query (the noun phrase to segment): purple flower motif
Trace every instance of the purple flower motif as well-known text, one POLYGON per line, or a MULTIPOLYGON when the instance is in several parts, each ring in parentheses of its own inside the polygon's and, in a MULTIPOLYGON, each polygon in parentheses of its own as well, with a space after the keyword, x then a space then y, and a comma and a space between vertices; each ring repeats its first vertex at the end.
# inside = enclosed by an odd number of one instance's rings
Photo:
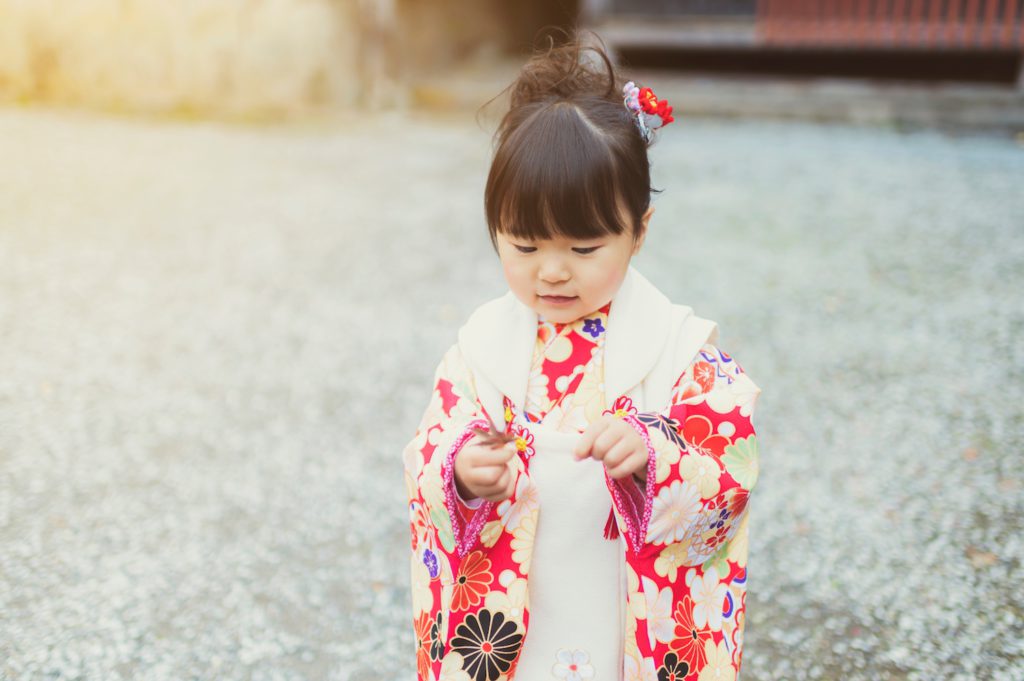
POLYGON ((596 338, 605 331, 600 318, 596 318, 594 319, 585 319, 584 322, 583 332, 589 334, 592 338, 596 338))
POLYGON ((430 549, 425 549, 423 559, 424 566, 427 566, 431 579, 436 579, 439 574, 439 564, 436 556, 430 549))

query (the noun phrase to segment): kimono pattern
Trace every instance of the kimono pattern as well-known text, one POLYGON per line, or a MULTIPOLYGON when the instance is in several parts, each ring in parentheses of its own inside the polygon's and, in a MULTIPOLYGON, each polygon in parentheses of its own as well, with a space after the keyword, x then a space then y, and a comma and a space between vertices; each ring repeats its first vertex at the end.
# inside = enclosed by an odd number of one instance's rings
MULTIPOLYGON (((600 309, 573 322, 559 323, 539 319, 530 372, 523 418, 528 424, 539 424, 547 418, 558 430, 582 432, 589 423, 603 413, 600 387, 603 378, 601 348, 611 302, 600 309)), ((470 519, 483 500, 478 499, 466 502, 456 490, 457 511, 464 524, 470 519)))
POLYGON ((611 302, 600 309, 573 322, 561 324, 540 319, 523 415, 527 423, 539 423, 546 420, 558 430, 581 430, 603 412, 602 390, 601 348, 611 302))
MULTIPOLYGON (((615 524, 624 544, 627 584, 622 676, 627 679, 707 681, 736 678, 741 665, 746 585, 748 500, 758 476, 757 438, 750 420, 759 390, 734 359, 712 343, 706 343, 676 380, 669 401, 658 411, 638 411, 628 396, 619 396, 609 410, 600 391, 600 362, 580 365, 589 350, 585 332, 607 323, 606 307, 593 316, 597 324, 577 324, 569 336, 571 347, 556 349, 555 360, 570 352, 563 362, 543 361, 544 334, 563 330, 538 327, 537 349, 542 360, 534 362, 522 414, 509 396, 503 396, 503 414, 488 414, 477 396, 474 376, 457 343, 446 353, 435 372, 431 397, 416 434, 403 453, 410 516, 412 597, 418 681, 511 681, 529 625, 530 609, 528 582, 539 509, 527 469, 534 451, 531 425, 541 419, 566 419, 580 430, 603 413, 623 418, 640 434, 648 451, 646 481, 606 479, 615 524), (487 429, 491 418, 516 438, 518 456, 512 459, 517 476, 514 495, 501 503, 461 501, 454 487, 452 461, 477 426, 487 429)), ((594 675, 577 650, 557 661, 552 678, 585 679, 594 675)))

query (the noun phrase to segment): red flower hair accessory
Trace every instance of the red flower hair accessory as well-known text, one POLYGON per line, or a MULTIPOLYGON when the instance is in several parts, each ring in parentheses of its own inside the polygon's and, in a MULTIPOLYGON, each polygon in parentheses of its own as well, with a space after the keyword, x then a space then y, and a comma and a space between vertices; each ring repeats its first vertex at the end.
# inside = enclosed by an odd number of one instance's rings
POLYGON ((638 126, 645 141, 650 142, 654 130, 674 122, 673 109, 666 100, 659 100, 650 87, 639 88, 634 82, 630 81, 623 87, 624 105, 635 114, 638 126))

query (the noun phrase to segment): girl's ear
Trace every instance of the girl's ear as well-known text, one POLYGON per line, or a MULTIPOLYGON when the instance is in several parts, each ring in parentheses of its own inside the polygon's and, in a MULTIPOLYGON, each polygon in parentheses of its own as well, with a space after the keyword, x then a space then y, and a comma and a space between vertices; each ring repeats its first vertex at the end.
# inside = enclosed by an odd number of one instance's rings
POLYGON ((654 206, 650 206, 641 218, 641 232, 635 241, 632 254, 635 255, 640 251, 647 233, 650 220, 654 212, 654 206))

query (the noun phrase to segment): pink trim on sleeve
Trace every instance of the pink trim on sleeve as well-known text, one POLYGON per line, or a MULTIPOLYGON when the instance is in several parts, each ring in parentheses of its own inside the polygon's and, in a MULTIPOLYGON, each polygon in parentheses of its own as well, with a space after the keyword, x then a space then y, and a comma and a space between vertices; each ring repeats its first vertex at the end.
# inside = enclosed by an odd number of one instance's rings
POLYGON ((632 476, 621 480, 614 480, 606 475, 609 487, 626 525, 626 536, 633 552, 637 553, 644 544, 652 511, 656 473, 656 454, 650 441, 646 426, 633 415, 621 417, 643 438, 648 454, 646 491, 641 491, 632 476))
POLYGON ((460 558, 465 556, 476 541, 494 503, 483 500, 464 529, 462 528, 461 515, 457 509, 458 494, 454 479, 454 459, 463 446, 474 434, 472 429, 478 427, 486 430, 490 427, 486 421, 478 419, 467 424, 464 430, 454 441, 445 456, 442 466, 442 481, 445 497, 445 505, 451 519, 456 547, 456 552, 460 558))

